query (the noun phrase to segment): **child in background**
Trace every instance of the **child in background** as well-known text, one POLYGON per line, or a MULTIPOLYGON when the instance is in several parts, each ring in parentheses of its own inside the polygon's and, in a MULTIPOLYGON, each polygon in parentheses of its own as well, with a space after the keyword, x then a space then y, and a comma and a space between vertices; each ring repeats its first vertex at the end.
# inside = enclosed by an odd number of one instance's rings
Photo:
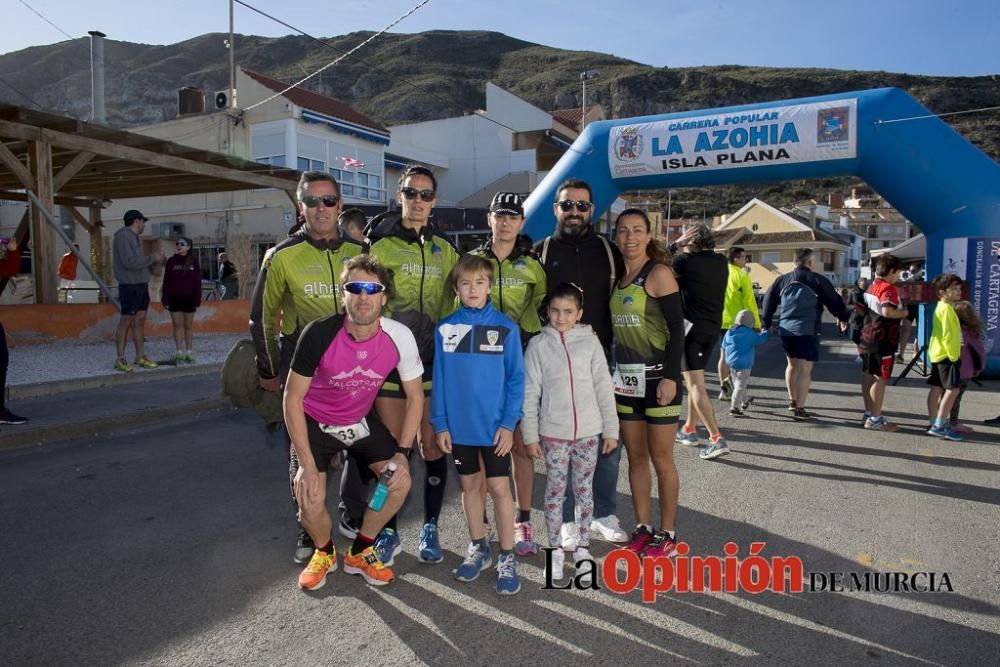
POLYGON ((463 506, 474 548, 454 573, 458 581, 471 582, 493 563, 483 521, 484 507, 480 466, 485 470, 485 482, 493 500, 501 550, 497 562, 497 594, 514 595, 521 588, 514 556, 514 512, 510 481, 511 466, 509 453, 513 445, 513 431, 521 418, 524 399, 524 370, 519 328, 511 319, 493 308, 490 297, 493 280, 493 265, 488 259, 467 254, 457 261, 448 280, 461 301, 460 309, 441 320, 435 330, 435 348, 430 416, 437 444, 443 452, 452 454, 461 483, 463 506))
POLYGON ((575 522, 578 538, 572 555, 574 562, 593 558, 588 550, 593 509, 593 478, 599 452, 606 455, 617 447, 619 427, 611 376, 600 341, 590 326, 579 323, 583 313, 583 293, 575 284, 562 283, 549 292, 548 323, 528 345, 525 358, 525 391, 524 414, 521 426, 526 448, 530 456, 539 457, 539 440, 544 451, 547 479, 544 504, 544 511, 549 544, 555 548, 550 557, 552 580, 561 580, 566 554, 561 548, 562 509, 571 470, 575 507, 575 522))
POLYGON ((957 301, 954 306, 962 331, 962 346, 960 354, 960 367, 959 374, 961 381, 959 392, 950 414, 950 423, 952 430, 962 434, 973 433, 973 428, 959 422, 960 404, 968 385, 968 381, 979 375, 985 366, 986 355, 984 342, 982 337, 985 330, 984 324, 974 307, 969 301, 957 301))
POLYGON ((928 413, 931 424, 927 434, 953 441, 962 441, 964 436, 950 428, 950 416, 951 410, 960 392, 960 362, 962 342, 961 326, 953 305, 961 299, 962 279, 953 274, 941 274, 932 281, 939 298, 934 311, 932 331, 928 347, 928 354, 932 364, 931 372, 927 382, 930 387, 927 400, 928 413))
POLYGON ((768 332, 757 332, 754 328, 755 321, 754 315, 750 310, 744 309, 738 313, 733 326, 727 332, 722 343, 722 349, 734 379, 734 389, 731 399, 730 415, 743 417, 751 402, 748 393, 748 384, 755 358, 755 348, 768 340, 768 332))

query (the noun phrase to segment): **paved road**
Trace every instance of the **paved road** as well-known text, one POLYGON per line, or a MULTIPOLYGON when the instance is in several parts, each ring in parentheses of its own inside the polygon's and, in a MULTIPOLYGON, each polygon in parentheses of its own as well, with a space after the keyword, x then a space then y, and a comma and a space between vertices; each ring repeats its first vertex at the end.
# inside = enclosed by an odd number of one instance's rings
MULTIPOLYGON (((714 664, 997 664, 1000 647, 1000 451, 997 429, 983 429, 964 444, 944 443, 920 434, 923 417, 906 415, 922 407, 925 390, 914 380, 890 392, 887 412, 905 426, 898 434, 871 434, 857 427, 856 371, 843 344, 833 338, 813 396, 820 422, 806 425, 789 420, 779 388, 780 351, 770 343, 759 362, 753 418, 722 421, 735 453, 715 463, 700 462, 693 447, 675 450, 682 482, 679 535, 696 553, 721 555, 723 543, 765 541, 769 555, 799 555, 808 571, 947 571, 955 593, 666 594, 645 605, 637 594, 542 590, 542 558, 524 562, 525 589, 516 597, 500 599, 492 592, 492 576, 460 585, 449 576, 466 544, 453 477, 442 527, 447 561, 432 567, 414 560, 420 501, 410 503, 402 519, 405 553, 399 559, 396 583, 378 590, 339 572, 315 595, 294 588, 298 568, 289 561, 293 531, 282 447, 265 435, 255 416, 231 411, 100 439, 0 453, 0 640, 4 664, 308 665, 353 664, 646 664, 670 662, 714 664)), ((995 386, 968 394, 965 410, 971 421, 997 414, 995 386)), ((624 465, 619 483, 621 515, 632 519, 624 465)), ((534 507, 540 507, 542 479, 538 474, 534 507)))

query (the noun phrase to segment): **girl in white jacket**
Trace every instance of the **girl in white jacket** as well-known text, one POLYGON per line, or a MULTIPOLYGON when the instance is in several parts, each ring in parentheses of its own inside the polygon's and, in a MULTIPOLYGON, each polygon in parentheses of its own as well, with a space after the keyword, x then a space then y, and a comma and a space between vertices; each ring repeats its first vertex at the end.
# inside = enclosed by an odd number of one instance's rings
MULTIPOLYGON (((579 538, 573 557, 574 562, 592 558, 588 550, 593 506, 593 478, 599 451, 606 454, 617 448, 619 429, 611 378, 603 349, 598 338, 589 325, 579 324, 583 310, 583 292, 575 285, 563 282, 549 293, 548 324, 529 344, 525 356, 525 402, 521 428, 529 455, 538 458, 544 449, 547 477, 544 511, 549 544, 559 548, 563 501, 572 470, 573 492, 576 498, 575 517, 579 538)), ((561 580, 565 554, 560 548, 551 555, 551 578, 561 580)))

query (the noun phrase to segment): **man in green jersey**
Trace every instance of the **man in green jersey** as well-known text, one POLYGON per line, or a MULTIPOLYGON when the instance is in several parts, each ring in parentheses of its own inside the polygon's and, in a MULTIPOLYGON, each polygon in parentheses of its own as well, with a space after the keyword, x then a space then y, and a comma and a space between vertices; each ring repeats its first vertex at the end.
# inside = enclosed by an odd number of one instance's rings
MULTIPOLYGON (((298 209, 303 222, 299 229, 266 253, 251 302, 250 331, 255 343, 259 382, 265 390, 277 392, 283 388, 300 332, 311 321, 339 312, 343 308, 339 296, 339 277, 347 261, 361 253, 361 245, 340 238, 337 220, 343 206, 339 184, 327 172, 307 171, 302 174, 297 189, 298 209), (276 321, 280 319, 279 331, 275 331, 276 321)), ((311 558, 315 545, 301 526, 293 560, 301 565, 311 558)), ((294 448, 289 445, 289 478, 291 487, 299 467, 294 448)), ((292 499, 298 509, 293 489, 292 499)))

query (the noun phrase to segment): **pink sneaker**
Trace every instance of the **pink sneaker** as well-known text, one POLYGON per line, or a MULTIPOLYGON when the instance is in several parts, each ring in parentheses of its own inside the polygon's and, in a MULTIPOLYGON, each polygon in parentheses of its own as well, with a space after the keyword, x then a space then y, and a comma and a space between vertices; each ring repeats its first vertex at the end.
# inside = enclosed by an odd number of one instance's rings
POLYGON ((646 548, 653 540, 653 534, 643 526, 638 526, 630 537, 628 543, 622 547, 642 557, 646 548))
POLYGON ((538 548, 533 535, 533 526, 530 522, 521 522, 515 523, 515 545, 514 550, 517 555, 522 556, 537 554, 538 548))
POLYGON ((674 556, 676 552, 676 543, 675 539, 671 538, 666 531, 658 531, 647 545, 642 552, 642 556, 651 558, 662 557, 668 558, 674 556))
POLYGON ((951 427, 952 430, 963 434, 970 434, 974 432, 973 428, 965 424, 958 422, 952 422, 951 427))

